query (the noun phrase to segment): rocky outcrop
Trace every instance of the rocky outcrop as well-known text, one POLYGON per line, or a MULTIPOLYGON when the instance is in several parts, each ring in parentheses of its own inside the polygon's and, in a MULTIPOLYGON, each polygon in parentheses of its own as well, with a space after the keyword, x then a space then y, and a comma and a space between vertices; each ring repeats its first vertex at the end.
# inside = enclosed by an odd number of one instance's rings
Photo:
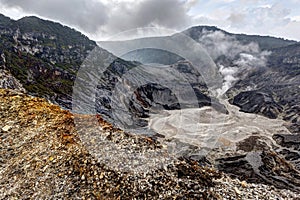
POLYGON ((276 119, 283 109, 283 107, 279 105, 279 104, 275 102, 271 94, 267 92, 253 91, 245 91, 247 92, 242 92, 240 93, 232 99, 231 103, 234 105, 241 107, 240 111, 250 113, 258 113, 263 114, 263 115, 272 119, 276 119))
POLYGON ((15 21, 1 15, 0 20, 0 32, 1 40, 0 45, 1 49, 0 52, 1 56, 0 60, 0 64, 6 66, 6 70, 16 78, 21 83, 28 93, 37 96, 44 97, 60 105, 65 108, 70 108, 73 83, 76 77, 76 73, 84 59, 97 44, 90 40, 85 36, 78 32, 72 29, 53 22, 40 19, 36 17, 26 17, 19 20, 15 21))
POLYGON ((279 188, 288 188, 295 191, 299 191, 300 182, 299 181, 299 174, 297 169, 292 165, 284 159, 281 158, 281 156, 274 152, 265 150, 267 151, 256 151, 250 152, 244 155, 230 157, 218 159, 216 161, 218 169, 226 173, 231 175, 232 177, 236 177, 244 179, 248 182, 269 184, 275 186, 279 188))
MULTIPOLYGON (((120 123, 126 119, 130 119, 131 126, 144 127, 148 125, 147 121, 143 118, 148 118, 151 113, 156 113, 162 110, 177 110, 187 108, 200 108, 204 106, 211 106, 220 112, 225 113, 227 112, 226 108, 214 98, 209 96, 207 87, 202 77, 188 61, 180 61, 167 67, 148 67, 139 63, 127 62, 127 64, 120 60, 115 60, 103 74, 97 86, 96 103, 96 108, 98 112, 106 116, 118 125, 118 118, 120 123), (185 80, 181 82, 175 80, 185 80), (156 80, 156 74, 159 78, 156 80)), ((126 126, 126 124, 121 125, 126 126)))
POLYGON ((227 93, 228 96, 232 97, 231 102, 240 107, 242 111, 253 113, 259 113, 270 118, 274 118, 281 117, 287 121, 287 126, 292 132, 297 133, 300 131, 300 117, 299 113, 300 97, 300 90, 299 85, 300 79, 299 68, 300 64, 298 61, 298 57, 300 57, 300 44, 274 49, 268 60, 267 67, 263 69, 259 68, 249 72, 244 72, 249 74, 244 78, 236 83, 227 93), (249 87, 254 89, 249 89, 249 87))
POLYGON ((0 69, 0 88, 5 89, 11 89, 22 92, 26 92, 26 91, 22 85, 15 77, 11 75, 9 71, 2 69, 0 69))

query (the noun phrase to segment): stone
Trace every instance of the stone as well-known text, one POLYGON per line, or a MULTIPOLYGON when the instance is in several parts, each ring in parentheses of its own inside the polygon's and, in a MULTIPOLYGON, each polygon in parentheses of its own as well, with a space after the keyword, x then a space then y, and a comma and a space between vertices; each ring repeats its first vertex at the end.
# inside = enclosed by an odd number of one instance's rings
POLYGON ((241 194, 241 191, 236 187, 234 187, 235 192, 239 195, 241 194))
POLYGON ((2 130, 6 132, 7 132, 13 127, 8 125, 7 125, 3 127, 2 126, 2 130))
POLYGON ((249 187, 248 186, 248 185, 246 181, 243 181, 240 183, 243 188, 249 187))

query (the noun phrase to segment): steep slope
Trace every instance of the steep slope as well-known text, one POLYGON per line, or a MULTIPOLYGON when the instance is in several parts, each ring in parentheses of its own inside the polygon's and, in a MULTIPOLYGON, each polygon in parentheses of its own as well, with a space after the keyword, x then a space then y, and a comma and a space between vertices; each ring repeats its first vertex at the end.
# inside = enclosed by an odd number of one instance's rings
POLYGON ((189 28, 183 32, 198 41, 204 46, 220 68, 220 73, 225 73, 224 78, 228 78, 232 80, 228 84, 227 96, 231 98, 231 103, 240 107, 242 112, 257 113, 270 118, 282 118, 288 122, 287 125, 292 132, 299 133, 300 129, 299 109, 300 101, 300 95, 299 85, 300 81, 299 70, 300 63, 299 59, 300 51, 300 44, 295 41, 288 40, 266 36, 260 36, 240 34, 232 34, 214 27, 203 26, 189 28), (230 75, 226 69, 233 70, 230 75))
POLYGON ((13 77, 9 71, 2 69, 0 69, 0 88, 5 89, 11 89, 23 92, 27 92, 26 91, 20 82, 14 76, 13 77))
MULTIPOLYGON (((208 151, 211 155, 206 156, 217 168, 233 176, 253 182, 262 182, 282 188, 287 187, 299 190, 299 181, 291 177, 299 177, 299 129, 300 125, 299 120, 300 91, 299 86, 299 43, 278 38, 232 34, 214 27, 200 27, 192 28, 184 32, 203 47, 215 63, 223 80, 223 86, 215 91, 221 103, 225 100, 236 106, 224 104, 229 112, 227 116, 213 111, 206 107, 199 109, 188 109, 177 111, 167 111, 150 115, 149 127, 159 133, 174 141, 171 145, 176 153, 200 159, 203 152, 208 151), (274 123, 274 127, 267 127, 274 123)), ((127 59, 150 63, 154 61, 165 64, 171 64, 183 62, 183 58, 161 50, 147 48, 130 52, 125 55, 127 59)), ((108 49, 124 52, 125 51, 117 46, 132 47, 161 43, 164 39, 163 37, 156 38, 146 38, 127 41, 118 41, 99 43, 108 49)), ((143 99, 145 92, 136 99, 143 99)), ((193 80, 191 75, 186 80, 193 80)), ((177 34, 166 38, 176 37, 177 34)), ((148 87, 147 91, 153 89, 148 87)), ((185 66, 185 70, 190 69, 185 66)))
POLYGON ((115 68, 115 64, 104 71, 104 75, 97 86, 96 101, 97 112, 109 117, 114 122, 124 128, 138 128, 147 127, 149 115, 164 110, 178 110, 188 108, 197 108, 205 106, 211 106, 219 112, 226 113, 226 108, 220 104, 217 100, 209 95, 207 86, 200 73, 196 71, 190 63, 185 61, 179 61, 172 65, 168 65, 163 67, 139 64, 127 66, 125 64, 121 67, 115 68))
MULTIPOLYGON (((91 60, 96 59, 97 61, 95 68, 102 69, 109 68, 102 74, 96 74, 92 71, 86 73, 87 77, 96 77, 89 82, 98 87, 96 109, 100 113, 110 117, 110 119, 113 123, 118 118, 125 118, 122 116, 112 116, 111 109, 104 109, 112 107, 109 102, 115 101, 108 94, 114 90, 114 82, 121 79, 124 73, 140 64, 141 63, 128 62, 117 58, 108 52, 96 46, 95 42, 90 40, 85 36, 75 30, 50 21, 40 19, 36 17, 25 17, 17 21, 12 20, 4 16, 1 16, 0 36, 1 40, 0 45, 1 49, 1 53, 0 65, 2 69, 7 71, 18 80, 28 93, 35 96, 44 97, 53 102, 65 108, 70 109, 72 102, 73 86, 78 71, 81 65, 88 62, 86 59, 89 55, 91 60), (97 51, 97 55, 93 54, 97 51), (102 81, 98 82, 102 77, 102 81)), ((189 73, 192 80, 193 87, 202 105, 210 105, 210 98, 205 95, 207 90, 205 84, 195 81, 200 75, 189 73)), ((141 108, 141 103, 136 98, 131 100, 130 106, 131 116, 141 116, 146 114, 141 108)), ((82 91, 80 95, 82 99, 88 99, 92 102, 94 100, 89 98, 91 95, 82 91)), ((169 95, 161 95, 156 97, 158 102, 165 100, 161 100, 169 95)), ((154 87, 154 93, 161 89, 154 87)), ((144 96, 144 100, 149 101, 148 96, 144 96)), ((87 109, 83 108, 82 112, 89 112, 87 109)), ((182 65, 183 69, 189 65, 182 65)), ((176 109, 172 105, 169 109, 176 109)), ((173 104, 179 103, 173 100, 173 104)))
POLYGON ((18 79, 25 89, 31 94, 38 96, 45 97, 57 103, 66 108, 70 108, 71 104, 71 98, 73 82, 75 79, 77 71, 85 58, 95 47, 96 43, 90 40, 85 36, 78 32, 72 29, 50 21, 42 20, 36 17, 26 17, 16 21, 10 19, 2 15, 0 18, 0 36, 1 40, 0 44, 1 54, 0 64, 1 68, 9 71, 14 77, 18 79))
MULTIPOLYGON (((286 125, 294 132, 299 132, 299 87, 299 42, 266 36, 260 36, 230 33, 213 26, 197 26, 186 30, 183 33, 202 45, 203 48, 214 61, 223 77, 223 86, 216 91, 220 97, 227 92, 227 97, 231 99, 230 103, 241 107, 241 111, 261 114, 270 118, 283 118, 290 123, 286 125)), ((126 52, 124 58, 141 62, 153 62, 165 64, 173 64, 184 59, 173 52, 167 52, 160 49, 143 48, 130 52, 126 52)), ((181 34, 176 34, 169 37, 160 37, 146 38, 124 41, 100 42, 103 47, 117 53, 124 52, 124 47, 129 49, 138 46, 147 46, 160 43, 166 38, 171 38, 181 34)))
POLYGON ((240 107, 243 112, 259 113, 271 118, 282 118, 288 122, 288 126, 290 130, 296 133, 300 133, 300 90, 299 86, 300 82, 300 44, 274 49, 268 60, 267 67, 263 69, 259 68, 251 71, 243 80, 238 81, 230 91, 228 91, 228 95, 231 96, 236 93, 232 99, 232 103, 240 107), (251 83, 252 90, 248 87, 251 83))

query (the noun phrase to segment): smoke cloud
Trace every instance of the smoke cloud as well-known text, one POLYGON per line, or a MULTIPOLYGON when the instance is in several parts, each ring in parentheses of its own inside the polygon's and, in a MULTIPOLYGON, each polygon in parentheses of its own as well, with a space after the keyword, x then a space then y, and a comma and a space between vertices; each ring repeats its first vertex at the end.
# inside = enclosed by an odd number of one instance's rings
POLYGON ((224 81, 222 87, 222 88, 217 89, 217 95, 220 96, 224 95, 227 90, 230 89, 234 82, 235 82, 239 79, 235 77, 235 75, 238 71, 238 68, 236 67, 225 67, 222 65, 220 65, 219 71, 222 76, 224 77, 224 81))
POLYGON ((204 45, 209 54, 214 60, 218 58, 223 55, 226 55, 227 58, 233 59, 238 55, 243 52, 254 53, 258 53, 260 52, 259 45, 256 43, 252 42, 246 45, 241 44, 239 41, 237 41, 235 37, 226 35, 224 32, 220 31, 204 31, 202 36, 199 40, 200 43, 204 45))
POLYGON ((235 82, 239 80, 238 74, 243 71, 260 67, 266 67, 267 58, 271 53, 267 51, 261 51, 258 44, 253 42, 247 44, 243 44, 240 42, 233 36, 228 35, 221 31, 208 31, 204 30, 201 37, 199 38, 199 42, 204 46, 208 53, 216 63, 219 69, 220 74, 223 76, 223 83, 222 87, 217 90, 217 95, 221 96, 225 94, 227 90, 231 88, 235 82))

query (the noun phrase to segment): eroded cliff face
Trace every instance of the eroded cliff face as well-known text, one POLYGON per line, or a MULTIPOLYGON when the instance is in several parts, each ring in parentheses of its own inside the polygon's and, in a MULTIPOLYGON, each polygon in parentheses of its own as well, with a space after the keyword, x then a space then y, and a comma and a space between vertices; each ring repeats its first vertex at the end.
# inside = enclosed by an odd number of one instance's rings
POLYGON ((6 70, 2 69, 0 69, 0 88, 5 89, 11 89, 22 92, 26 92, 25 88, 22 85, 14 76, 12 76, 10 72, 6 70))
POLYGON ((240 107, 241 111, 261 114, 270 118, 281 118, 288 122, 287 126, 293 133, 299 133, 300 123, 300 90, 299 86, 300 80, 300 64, 299 60, 300 56, 300 44, 289 46, 272 50, 272 53, 269 57, 266 68, 262 69, 258 68, 248 72, 247 76, 239 81, 227 92, 228 96, 232 96, 231 103, 240 107))
POLYGON ((0 64, 2 69, 9 71, 23 86, 29 93, 36 96, 45 97, 53 102, 57 103, 63 107, 67 108, 71 108, 71 99, 73 83, 76 77, 76 73, 84 59, 97 44, 90 40, 77 31, 53 22, 42 20, 36 17, 26 17, 16 21, 0 16, 0 34, 1 40, 0 44, 1 50, 0 64))
MULTIPOLYGON (((96 108, 97 112, 107 116, 111 121, 124 128, 139 128, 148 126, 147 119, 151 113, 156 113, 163 110, 178 110, 188 108, 200 108, 204 106, 210 106, 222 113, 227 113, 226 108, 215 98, 209 94, 208 88, 200 73, 196 71, 189 61, 178 61, 172 65, 160 66, 153 66, 127 62, 127 65, 116 59, 101 75, 97 85, 96 96, 96 108), (122 122, 131 121, 127 124, 122 122)), ((81 97, 85 98, 86 94, 81 97)))

